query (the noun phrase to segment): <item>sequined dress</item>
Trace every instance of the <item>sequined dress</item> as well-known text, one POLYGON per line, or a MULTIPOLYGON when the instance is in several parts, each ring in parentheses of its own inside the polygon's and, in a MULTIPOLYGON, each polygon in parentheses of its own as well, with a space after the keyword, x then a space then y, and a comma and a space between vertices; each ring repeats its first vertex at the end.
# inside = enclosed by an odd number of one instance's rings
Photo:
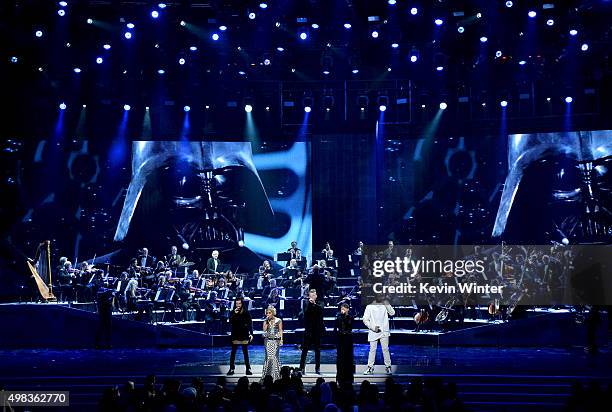
POLYGON ((262 378, 270 374, 276 382, 280 377, 280 365, 279 354, 281 334, 280 333, 280 325, 282 321, 278 318, 275 318, 274 323, 268 327, 264 334, 265 358, 262 371, 262 378))

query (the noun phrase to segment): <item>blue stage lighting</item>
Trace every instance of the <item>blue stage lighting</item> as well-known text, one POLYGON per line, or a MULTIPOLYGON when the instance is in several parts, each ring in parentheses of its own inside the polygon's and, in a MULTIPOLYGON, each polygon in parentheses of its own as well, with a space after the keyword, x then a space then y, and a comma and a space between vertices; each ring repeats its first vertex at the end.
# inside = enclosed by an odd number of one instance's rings
POLYGON ((127 39, 131 39, 132 37, 132 33, 130 32, 126 32, 125 31, 124 36, 127 39))
POLYGON ((314 29, 319 29, 320 26, 318 25, 320 24, 314 23, 310 25, 312 26, 311 27, 314 29))
POLYGON ((10 59, 11 63, 16 63, 18 62, 18 58, 16 56, 12 56, 10 59))
POLYGON ((109 44, 104 44, 103 47, 105 50, 109 50, 111 49, 111 45, 109 44))
POLYGON ((528 17, 533 18, 534 18, 538 15, 537 14, 535 11, 531 10, 528 13, 528 17))
POLYGON ((397 1, 395 0, 388 0, 388 4, 391 5, 396 5, 397 1))
POLYGON ((506 0, 506 4, 505 2, 506 7, 511 8, 513 5, 513 1, 509 1, 511 0, 507 1, 506 0))
POLYGON ((497 50, 495 54, 495 57, 498 58, 502 56, 502 52, 501 50, 497 50))
POLYGON ((221 25, 220 27, 219 25, 219 30, 221 31, 225 31, 227 30, 227 26, 223 25, 221 25))
POLYGON ((418 56, 416 55, 411 55, 410 57, 410 61, 413 63, 417 62, 418 58, 418 56))
POLYGON ((212 36, 211 35, 213 41, 218 41, 219 39, 219 34, 215 33, 213 33, 212 36))
POLYGON ((385 112, 387 108, 386 105, 380 105, 379 107, 379 111, 384 112, 385 112))
POLYGON ((248 104, 244 107, 245 112, 250 113, 251 113, 253 109, 252 105, 248 104))
POLYGON ((192 46, 188 49, 191 49, 189 50, 193 52, 197 51, 197 47, 196 46, 192 46))
POLYGON ((485 36, 481 36, 483 37, 480 37, 480 42, 482 43, 486 43, 488 40, 489 39, 485 36))
POLYGON ((439 105, 439 107, 441 110, 445 110, 447 107, 447 103, 443 102, 442 101, 439 105))
POLYGON ((66 110, 67 106, 63 101, 61 104, 60 102, 59 109, 62 110, 66 110))
POLYGON ((98 64, 102 64, 103 62, 103 58, 101 57, 97 57, 96 59, 96 63, 98 64))
POLYGON ((183 20, 181 20, 179 24, 181 25, 179 26, 185 27, 187 23, 183 20))
POLYGON ((189 105, 185 105, 187 106, 183 106, 185 107, 183 108, 185 112, 189 112, 191 109, 189 105))
POLYGON ((179 65, 183 65, 185 64, 185 60, 184 58, 180 58, 178 61, 179 65))
POLYGON ((373 30, 371 33, 371 37, 374 38, 378 38, 379 36, 379 34, 377 30, 373 30))
POLYGON ((439 18, 438 18, 434 20, 434 22, 437 26, 441 26, 443 24, 443 20, 439 18))
POLYGON ((572 103, 573 99, 571 96, 567 96, 565 99, 565 102, 569 104, 570 103, 572 103))
POLYGON ((306 106, 305 105, 304 110, 306 113, 310 113, 312 109, 310 106, 306 106))
POLYGON ((35 33, 35 35, 38 39, 39 38, 43 36, 43 32, 41 30, 37 30, 35 33))
POLYGON ((129 29, 134 29, 135 25, 132 23, 127 23, 126 27, 129 29))
POLYGON ((506 100, 502 100, 500 103, 500 106, 503 107, 507 107, 508 103, 506 100))
POLYGON ((358 74, 359 72, 359 70, 357 69, 353 69, 352 72, 354 74, 358 74))
POLYGON ((436 68, 437 72, 438 70, 439 72, 444 70, 444 67, 442 66, 437 66, 436 68))
POLYGON ((68 3, 65 1, 59 1, 59 6, 63 7, 67 7, 68 3))
POLYGON ((160 9, 163 9, 167 7, 166 3, 159 3, 158 6, 160 9))
POLYGON ((64 17, 66 13, 65 10, 61 9, 60 8, 57 12, 60 17, 64 17))
POLYGON ((524 60, 520 60, 519 62, 519 66, 520 65, 522 66, 526 64, 526 61, 524 60))
POLYGON ((394 49, 399 47, 399 44, 397 43, 392 43, 391 45, 392 49, 393 47, 394 49))
POLYGON ((308 36, 309 35, 305 32, 301 32, 299 36, 301 40, 306 40, 308 36))
POLYGON ((89 18, 86 20, 87 24, 93 24, 93 19, 89 18))
POLYGON ((124 111, 128 111, 131 110, 131 106, 128 104, 126 104, 124 106, 123 105, 124 111))
POLYGON ((263 2, 262 1, 259 5, 260 8, 262 9, 266 9, 268 7, 267 3, 263 2))
POLYGON ((164 69, 160 69, 156 72, 159 72, 157 73, 161 75, 165 74, 165 70, 164 69))
POLYGON ((277 47, 277 51, 282 52, 285 50, 283 47, 277 47))
POLYGON ((151 17, 155 19, 157 19, 159 16, 159 12, 157 10, 153 10, 151 13, 151 17))
POLYGON ((76 73, 81 73, 81 69, 77 67, 76 67, 72 70, 76 73))
POLYGON ((583 51, 587 51, 589 49, 589 45, 587 43, 583 43, 581 46, 581 50, 583 51))
POLYGON ((570 35, 572 36, 576 36, 578 33, 579 32, 575 29, 571 29, 569 32, 570 35))
POLYGON ((418 14, 418 9, 416 7, 412 7, 410 11, 411 15, 413 15, 413 16, 418 14))
POLYGON ((554 20, 552 19, 548 19, 546 23, 549 26, 553 26, 554 24, 554 20))
POLYGON ((463 32, 464 34, 465 28, 463 26, 459 26, 457 29, 458 33, 462 34, 463 32))
POLYGON ((271 63, 270 59, 266 58, 263 62, 265 66, 269 66, 271 63))
POLYGON ((352 25, 349 23, 344 23, 344 28, 348 30, 349 29, 351 29, 352 25))
POLYGON ((254 19, 256 18, 256 14, 254 12, 250 12, 248 15, 249 19, 253 20, 254 19))

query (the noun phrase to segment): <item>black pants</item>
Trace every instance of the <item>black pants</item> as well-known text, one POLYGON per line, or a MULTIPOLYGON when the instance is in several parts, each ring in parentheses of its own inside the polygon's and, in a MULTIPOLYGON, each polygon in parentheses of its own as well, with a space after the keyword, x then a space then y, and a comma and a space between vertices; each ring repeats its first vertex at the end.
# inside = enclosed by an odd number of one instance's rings
POLYGON ((246 368, 248 371, 250 368, 250 366, 248 350, 248 345, 246 344, 236 344, 232 343, 232 346, 230 358, 230 368, 231 370, 235 369, 235 359, 238 346, 241 346, 242 348, 243 355, 246 368))
POLYGON ((320 367, 320 342, 315 341, 306 339, 302 346, 302 350, 300 362, 300 368, 303 369, 305 368, 306 357, 309 350, 314 350, 315 356, 315 370, 319 371, 320 367))
POLYGON ((349 335, 339 335, 337 344, 336 363, 337 373, 336 378, 338 383, 353 383, 355 370, 353 350, 353 344, 352 335, 348 334, 349 335))

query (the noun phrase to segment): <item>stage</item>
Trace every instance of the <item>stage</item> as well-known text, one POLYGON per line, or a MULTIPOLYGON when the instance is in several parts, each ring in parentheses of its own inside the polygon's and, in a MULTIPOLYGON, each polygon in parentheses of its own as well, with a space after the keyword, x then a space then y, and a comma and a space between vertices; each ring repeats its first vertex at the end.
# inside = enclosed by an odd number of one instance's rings
MULTIPOLYGON (((502 410, 523 411, 547 411, 560 410, 567 400, 572 383, 596 380, 601 383, 612 383, 608 373, 612 365, 612 352, 609 346, 602 349, 598 356, 586 355, 581 347, 536 349, 532 348, 492 348, 482 347, 460 348, 454 347, 438 348, 418 346, 390 345, 393 364, 393 379, 406 384, 416 378, 430 379, 439 378, 446 382, 455 382, 461 397, 469 409, 475 411, 498 411, 502 410)), ((7 389, 61 389, 70 391, 71 410, 80 410, 97 406, 103 389, 111 385, 122 385, 129 379, 141 386, 146 375, 155 373, 159 385, 167 378, 178 378, 187 387, 193 378, 201 377, 209 389, 228 369, 229 346, 216 348, 168 349, 57 350, 30 350, 0 351, 0 387, 7 389)), ((379 351, 375 374, 370 376, 363 375, 368 349, 367 345, 355 345, 355 358, 357 369, 355 383, 356 387, 365 379, 378 384, 382 392, 386 377, 379 351)), ((315 375, 312 364, 308 363, 304 382, 309 387, 319 376, 328 381, 335 379, 334 350, 322 350, 322 375, 315 375)), ((254 375, 248 378, 251 382, 259 380, 263 358, 263 348, 257 344, 249 348, 254 375)), ((286 345, 280 349, 282 365, 298 366, 299 350, 293 345, 286 345)), ((227 386, 232 386, 245 373, 240 352, 237 357, 236 374, 227 378, 227 386)), ((307 361, 313 361, 311 353, 307 361)))

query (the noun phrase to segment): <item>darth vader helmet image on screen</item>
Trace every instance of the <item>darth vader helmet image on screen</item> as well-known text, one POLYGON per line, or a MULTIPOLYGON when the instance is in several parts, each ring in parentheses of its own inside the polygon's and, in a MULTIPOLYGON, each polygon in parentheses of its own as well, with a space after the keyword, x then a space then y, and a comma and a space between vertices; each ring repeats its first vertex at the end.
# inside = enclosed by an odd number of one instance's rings
POLYGON ((273 212, 260 177, 255 167, 250 142, 188 142, 166 141, 134 141, 132 149, 132 175, 115 235, 114 241, 126 241, 130 244, 157 243, 159 247, 165 247, 169 244, 181 245, 183 249, 207 256, 212 249, 228 250, 244 246, 244 230, 259 230, 273 220, 273 212))
POLYGON ((612 237, 612 131, 586 131, 582 132, 527 134, 510 135, 508 143, 508 171, 492 235, 514 241, 528 240, 545 243, 556 242, 564 244, 608 243, 612 237))

